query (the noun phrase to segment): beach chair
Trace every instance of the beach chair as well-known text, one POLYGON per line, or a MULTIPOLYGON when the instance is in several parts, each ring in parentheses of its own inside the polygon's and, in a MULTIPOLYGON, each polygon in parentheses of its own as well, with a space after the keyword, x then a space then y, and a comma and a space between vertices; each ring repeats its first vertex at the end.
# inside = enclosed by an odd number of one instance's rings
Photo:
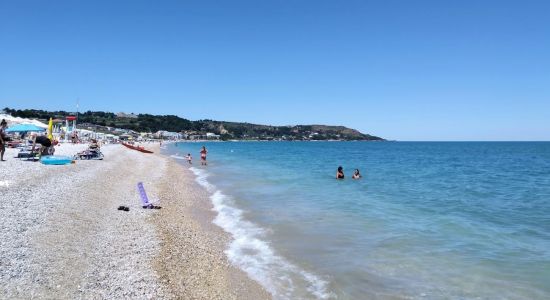
POLYGON ((103 160, 104 156, 102 152, 101 152, 99 148, 95 148, 93 149, 89 148, 89 149, 79 152, 75 155, 75 159, 86 160, 103 160))
POLYGON ((29 149, 30 148, 25 148, 21 149, 16 158, 19 158, 20 160, 29 161, 38 161, 40 158, 40 153, 39 149, 38 149, 33 146, 29 149))
POLYGON ((8 141, 7 143, 7 147, 10 148, 18 148, 22 146, 24 144, 19 140, 11 140, 13 141, 8 141))
POLYGON ((41 146, 39 147, 36 146, 36 136, 32 141, 32 146, 28 145, 26 147, 22 148, 18 154, 17 158, 24 161, 36 161, 40 160, 41 154, 41 146))

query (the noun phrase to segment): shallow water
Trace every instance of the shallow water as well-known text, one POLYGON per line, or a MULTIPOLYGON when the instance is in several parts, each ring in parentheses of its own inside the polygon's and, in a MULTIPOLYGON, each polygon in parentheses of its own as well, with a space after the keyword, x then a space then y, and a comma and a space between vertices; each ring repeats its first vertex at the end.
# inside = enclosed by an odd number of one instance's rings
MULTIPOLYGON (((233 263, 238 265, 280 299, 313 298, 361 299, 370 298, 474 299, 548 299, 550 295, 550 149, 550 143, 409 142, 366 143, 362 142, 229 142, 225 143, 206 143, 209 153, 209 165, 203 168, 195 158, 192 169, 198 177, 198 181, 210 190, 217 215, 215 222, 236 238, 226 252, 233 263), (338 165, 344 166, 346 180, 335 181, 335 172, 338 165), (364 177, 360 180, 351 180, 353 168, 360 169, 364 177)), ((167 148, 165 153, 182 157, 190 152, 197 159, 201 143, 178 143, 167 148)))

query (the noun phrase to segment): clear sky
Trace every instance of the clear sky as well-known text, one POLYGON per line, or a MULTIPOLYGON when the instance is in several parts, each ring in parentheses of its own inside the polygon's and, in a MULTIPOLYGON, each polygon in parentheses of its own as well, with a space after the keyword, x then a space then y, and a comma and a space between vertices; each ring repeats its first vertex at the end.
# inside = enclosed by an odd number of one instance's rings
POLYGON ((18 1, 0 0, 0 103, 2 107, 75 110, 76 99, 80 98, 80 110, 98 110, 177 115, 194 120, 204 118, 278 125, 301 124, 321 124, 344 125, 387 138, 402 140, 550 140, 550 1, 463 0, 459 1, 367 1, 257 1, 18 1))

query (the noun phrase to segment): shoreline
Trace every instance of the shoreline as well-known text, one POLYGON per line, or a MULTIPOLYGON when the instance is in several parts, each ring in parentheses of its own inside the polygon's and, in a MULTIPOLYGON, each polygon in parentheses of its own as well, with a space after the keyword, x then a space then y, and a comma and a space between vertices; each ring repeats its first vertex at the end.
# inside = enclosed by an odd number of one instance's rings
MULTIPOLYGON (((293 261, 280 252, 269 238, 272 229, 268 226, 263 227, 254 221, 247 218, 248 211, 237 203, 239 197, 235 198, 230 188, 216 180, 218 167, 218 163, 224 164, 222 158, 215 159, 209 167, 188 164, 185 159, 177 154, 181 152, 186 153, 194 150, 171 147, 164 152, 177 161, 186 169, 192 172, 197 183, 206 190, 215 212, 208 219, 214 218, 213 223, 221 228, 231 236, 230 240, 224 252, 231 263, 245 272, 251 278, 262 285, 275 299, 283 299, 302 298, 306 299, 315 298, 324 299, 333 298, 334 294, 328 289, 329 282, 320 276, 308 270, 307 265, 300 265, 300 261, 293 261)), ((226 180, 231 180, 232 175, 224 174, 229 176, 226 180)), ((218 149, 215 153, 224 153, 218 149)), ((242 182, 248 182, 244 178, 242 182)))
MULTIPOLYGON (((6 162, 0 163, 0 216, 3 221, 0 228, 5 234, 0 241, 0 279, 4 283, 0 290, 0 298, 20 299, 33 298, 49 298, 66 299, 99 297, 106 299, 132 298, 139 299, 271 299, 270 295, 257 283, 229 263, 223 251, 230 237, 212 222, 214 214, 207 192, 194 181, 194 175, 167 156, 160 154, 158 145, 144 144, 156 154, 145 154, 127 149, 119 145, 107 145, 102 148, 106 159, 102 161, 78 161, 74 164, 61 166, 45 166, 38 162, 26 162, 13 158, 16 149, 6 149, 6 162), (150 200, 160 200, 161 210, 141 209, 136 183, 142 181, 150 200), (119 205, 131 207, 129 212, 116 210, 119 205)), ((64 145, 57 148, 57 155, 72 155, 87 145, 64 145)))
POLYGON ((190 298, 213 299, 271 299, 269 293, 258 283, 249 278, 243 271, 230 264, 224 252, 231 239, 230 235, 212 222, 216 215, 213 208, 208 192, 195 181, 195 175, 189 170, 170 157, 160 153, 170 161, 166 174, 168 178, 178 178, 172 182, 165 181, 161 187, 161 194, 163 215, 157 215, 152 219, 160 233, 162 242, 161 253, 162 259, 155 264, 155 268, 163 280, 167 280, 170 288, 175 294, 184 294, 190 298), (195 284, 201 288, 189 291, 186 287, 190 284, 195 284), (197 268, 206 272, 196 273, 197 268), (184 192, 177 195, 177 191, 184 192))

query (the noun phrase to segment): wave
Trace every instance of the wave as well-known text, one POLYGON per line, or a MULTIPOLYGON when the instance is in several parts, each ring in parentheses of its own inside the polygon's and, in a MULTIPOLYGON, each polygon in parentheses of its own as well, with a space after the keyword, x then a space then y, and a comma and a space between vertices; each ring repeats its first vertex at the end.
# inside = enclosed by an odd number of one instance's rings
POLYGON ((225 251, 230 262, 243 270, 253 279, 260 283, 276 299, 295 299, 304 296, 309 298, 328 299, 335 296, 327 290, 328 283, 317 276, 298 267, 277 254, 271 246, 262 238, 265 234, 265 230, 257 225, 243 218, 244 211, 236 207, 232 197, 223 193, 207 180, 209 173, 202 169, 191 167, 190 169, 196 176, 196 181, 208 190, 213 206, 213 210, 218 213, 213 222, 232 235, 233 240, 225 251))
POLYGON ((176 155, 171 155, 169 156, 176 159, 184 160, 187 158, 185 157, 184 157, 176 155))

